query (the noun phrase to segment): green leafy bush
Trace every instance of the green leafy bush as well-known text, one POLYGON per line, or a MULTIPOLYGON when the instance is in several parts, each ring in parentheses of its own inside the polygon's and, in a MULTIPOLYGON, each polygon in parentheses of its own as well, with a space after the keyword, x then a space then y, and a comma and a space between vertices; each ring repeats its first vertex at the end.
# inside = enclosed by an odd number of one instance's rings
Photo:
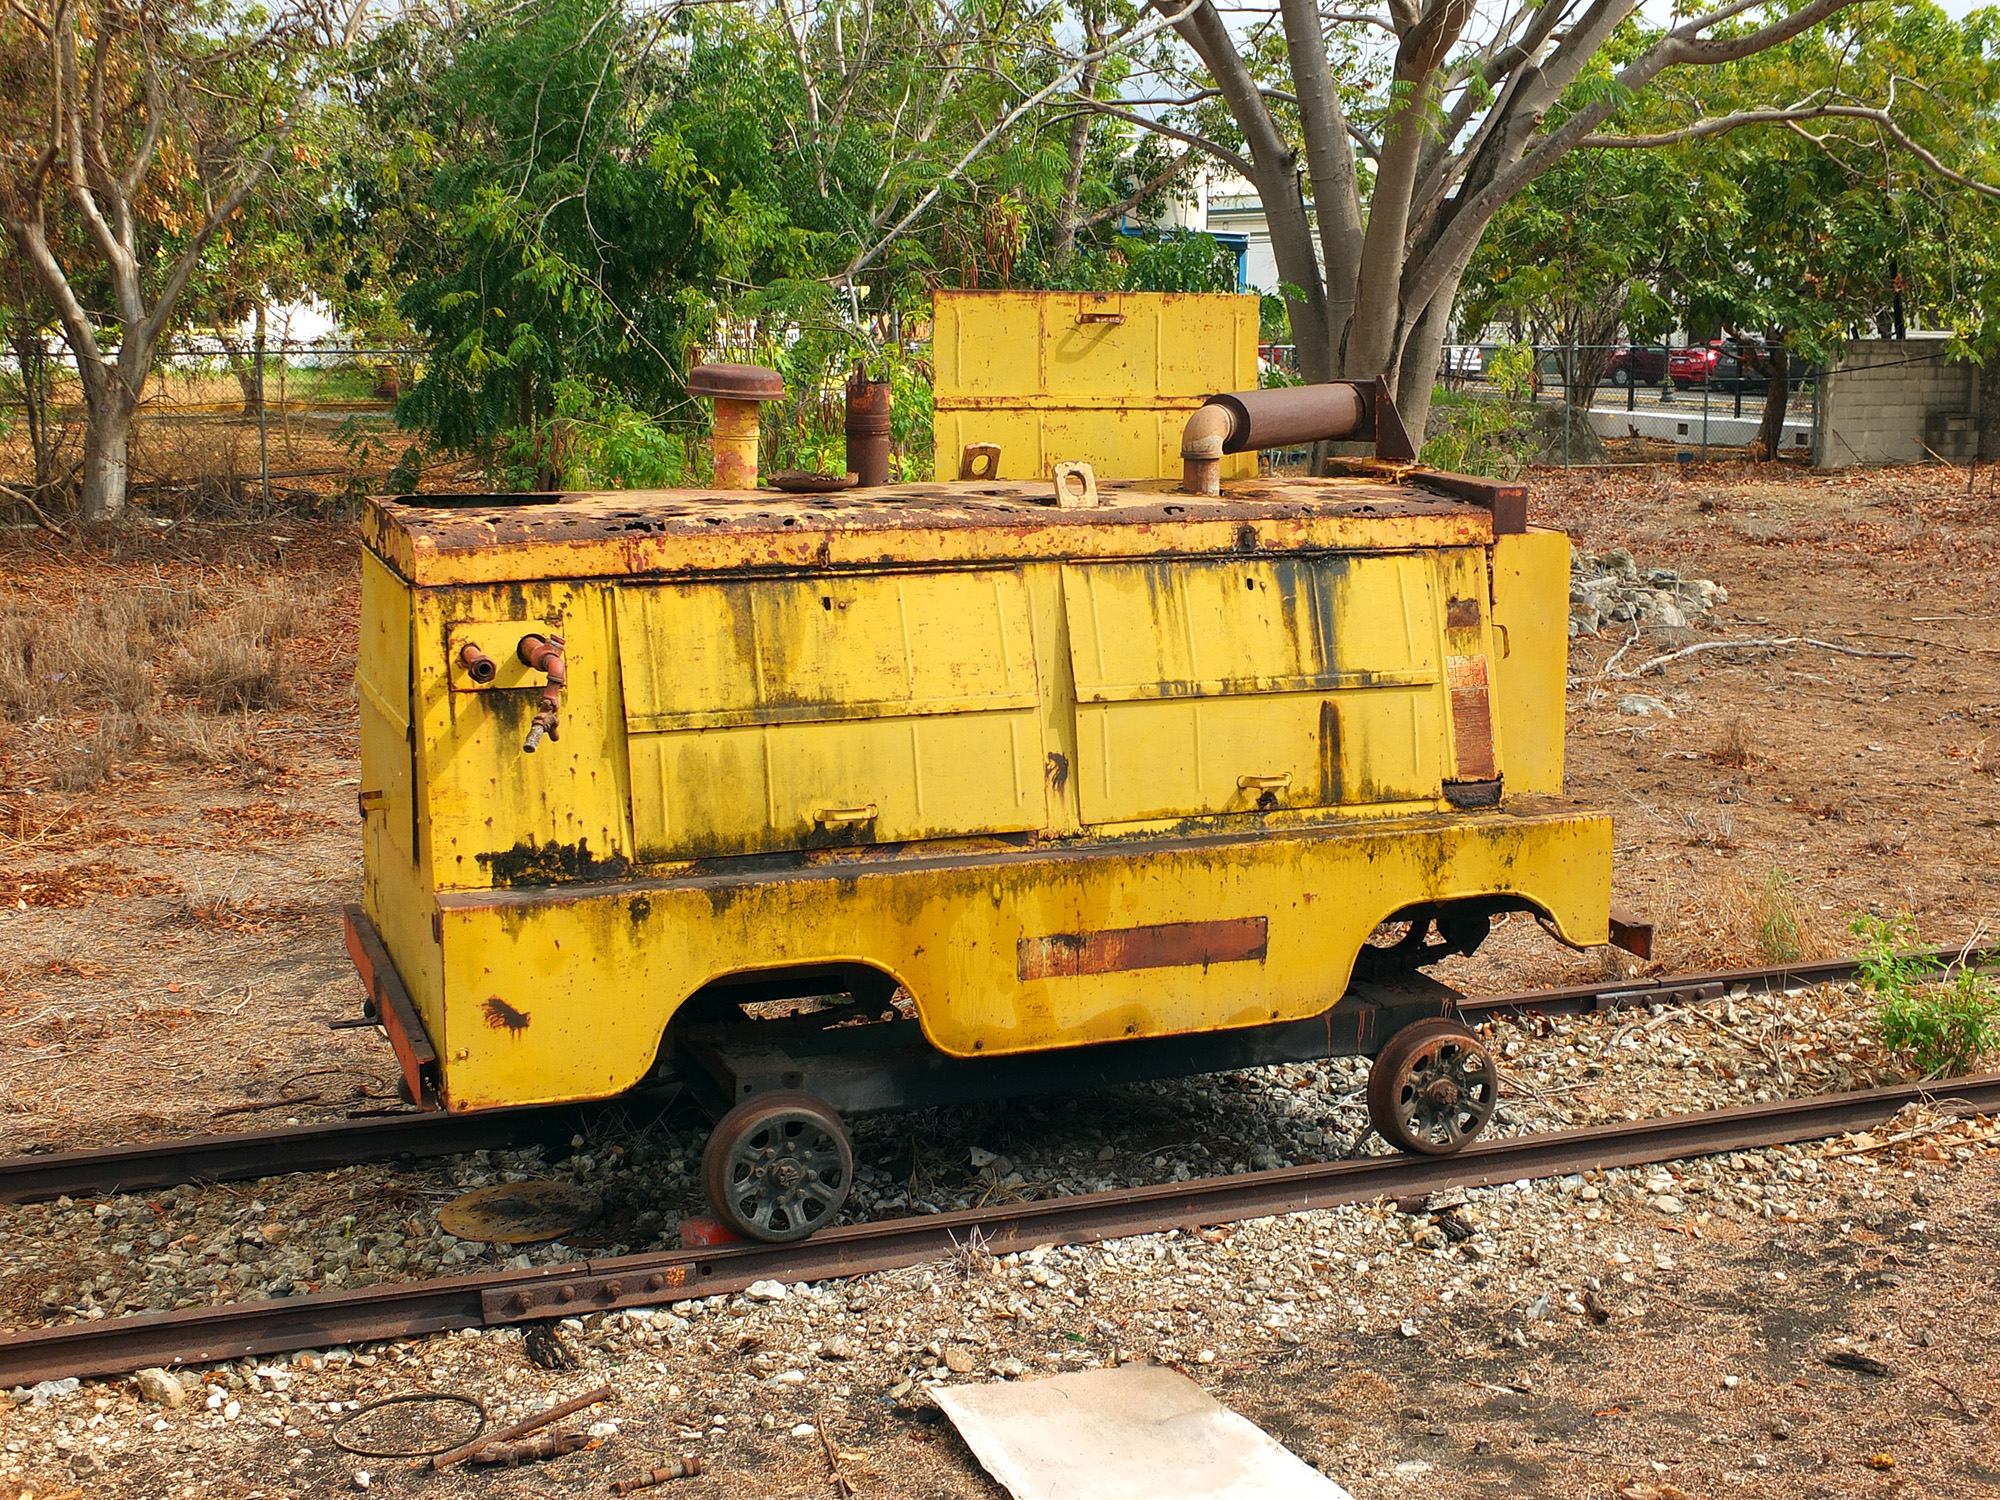
POLYGON ((1931 956, 1914 951, 1919 937, 1914 918, 1903 912, 1890 919, 1862 914, 1850 926, 1863 945, 1858 982, 1877 997, 1880 1007, 1872 1027, 1887 1049, 1908 1056, 1924 1077, 1950 1077, 1965 1074, 2000 1043, 2000 994, 1988 977, 1961 967, 1947 981, 1940 977, 1944 966, 1931 956))

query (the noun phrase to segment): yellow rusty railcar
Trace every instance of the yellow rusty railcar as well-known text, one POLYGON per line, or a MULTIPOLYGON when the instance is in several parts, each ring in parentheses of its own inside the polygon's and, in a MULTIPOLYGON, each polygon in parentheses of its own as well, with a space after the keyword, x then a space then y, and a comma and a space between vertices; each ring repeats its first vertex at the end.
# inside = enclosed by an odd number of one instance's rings
POLYGON ((1231 481, 1212 499, 1148 480, 1101 482, 1095 508, 1059 507, 1047 482, 904 484, 825 497, 709 492, 404 497, 368 507, 359 668, 366 890, 349 941, 415 1097, 454 1110, 612 1096, 664 1063, 707 1082, 727 1109, 706 1162, 712 1202, 738 1231, 773 1239, 808 1233, 836 1212, 853 1164, 839 1112, 1314 1056, 1376 1054, 1376 1127, 1406 1150, 1453 1151, 1479 1131, 1493 1107, 1494 1065, 1416 966, 1477 945, 1497 911, 1532 910, 1576 946, 1608 941, 1610 818, 1562 796, 1568 542, 1521 523, 1519 490, 1384 466, 1349 478, 1231 481))

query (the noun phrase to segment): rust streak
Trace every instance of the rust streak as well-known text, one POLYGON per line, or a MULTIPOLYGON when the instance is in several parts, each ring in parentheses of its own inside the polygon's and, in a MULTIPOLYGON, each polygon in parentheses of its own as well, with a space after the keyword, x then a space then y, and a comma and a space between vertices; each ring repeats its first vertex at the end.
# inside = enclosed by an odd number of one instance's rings
POLYGON ((1265 959, 1269 926, 1265 917, 1178 923, 1021 939, 1018 946, 1018 976, 1023 980, 1090 975, 1143 969, 1192 966, 1265 959))

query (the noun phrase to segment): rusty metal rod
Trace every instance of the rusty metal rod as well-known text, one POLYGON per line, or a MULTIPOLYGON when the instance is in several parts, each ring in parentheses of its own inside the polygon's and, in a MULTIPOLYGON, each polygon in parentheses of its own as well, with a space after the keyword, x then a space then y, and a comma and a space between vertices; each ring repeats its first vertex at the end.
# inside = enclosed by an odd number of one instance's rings
POLYGON ((71 1324, 0 1335, 0 1387, 34 1384, 44 1379, 112 1375, 146 1367, 206 1363, 302 1348, 400 1338, 455 1328, 498 1325, 739 1292, 757 1280, 811 1281, 852 1277, 920 1264, 952 1255, 975 1231, 995 1254, 1050 1243, 1081 1243, 1439 1191, 1795 1143, 1877 1125, 1911 1102, 1937 1103, 1962 1112, 2000 1110, 2000 1073, 1494 1141, 1448 1157, 1383 1156, 833 1228, 803 1242, 670 1251, 598 1261, 71 1324))
POLYGON ((440 1470, 489 1446, 511 1440, 545 1427, 584 1408, 613 1398, 613 1386, 603 1385, 585 1394, 519 1421, 497 1432, 482 1435, 450 1451, 432 1456, 427 1463, 432 1470, 440 1470))

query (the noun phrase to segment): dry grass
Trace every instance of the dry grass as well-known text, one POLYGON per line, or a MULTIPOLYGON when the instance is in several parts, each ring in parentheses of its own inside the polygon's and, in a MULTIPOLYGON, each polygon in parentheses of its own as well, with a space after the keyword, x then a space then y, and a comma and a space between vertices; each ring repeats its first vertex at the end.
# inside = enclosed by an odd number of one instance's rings
POLYGON ((1726 720, 1708 754, 1710 760, 1721 766, 1746 770, 1765 759, 1759 752, 1750 720, 1745 715, 1735 714, 1726 720))
POLYGON ((84 717, 81 740, 56 758, 52 776, 57 789, 73 792, 96 786, 120 763, 151 745, 167 759, 209 764, 269 761, 248 714, 282 707, 294 699, 284 649, 321 606, 325 587, 318 579, 299 592, 297 577, 243 589, 219 585, 148 585, 78 593, 65 606, 11 601, 0 613, 0 711, 17 723, 84 717))

